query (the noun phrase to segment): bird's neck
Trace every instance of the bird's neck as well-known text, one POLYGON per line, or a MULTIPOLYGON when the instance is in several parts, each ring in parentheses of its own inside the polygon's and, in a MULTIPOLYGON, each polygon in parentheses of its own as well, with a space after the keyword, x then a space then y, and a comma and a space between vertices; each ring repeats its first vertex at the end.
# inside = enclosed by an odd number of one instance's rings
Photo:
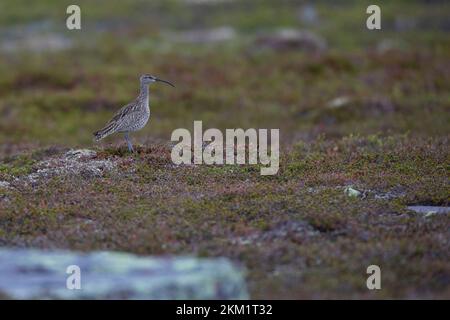
POLYGON ((149 108, 149 86, 150 85, 141 83, 140 86, 140 91, 139 96, 140 100, 144 102, 146 107, 149 108))

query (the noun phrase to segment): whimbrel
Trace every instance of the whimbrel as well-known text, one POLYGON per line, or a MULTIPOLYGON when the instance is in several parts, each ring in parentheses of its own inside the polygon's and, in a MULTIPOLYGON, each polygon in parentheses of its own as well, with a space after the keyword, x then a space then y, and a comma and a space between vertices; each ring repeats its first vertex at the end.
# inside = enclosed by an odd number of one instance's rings
POLYGON ((148 121, 150 116, 149 97, 149 84, 157 81, 166 83, 174 87, 174 85, 168 81, 160 79, 151 75, 142 75, 140 78, 140 92, 138 96, 135 100, 121 108, 107 124, 104 128, 94 133, 94 141, 98 141, 109 135, 117 132, 125 134, 125 139, 127 143, 129 152, 134 152, 133 147, 129 137, 129 132, 137 131, 143 128, 148 121))

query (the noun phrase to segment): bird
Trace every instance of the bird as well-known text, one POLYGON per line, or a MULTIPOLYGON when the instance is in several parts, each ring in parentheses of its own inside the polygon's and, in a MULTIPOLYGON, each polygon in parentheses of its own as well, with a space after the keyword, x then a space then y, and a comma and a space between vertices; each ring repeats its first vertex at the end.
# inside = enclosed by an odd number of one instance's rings
POLYGON ((149 86, 151 83, 160 82, 165 83, 173 87, 175 87, 170 81, 163 80, 151 75, 145 74, 140 76, 140 92, 136 99, 135 99, 130 103, 122 107, 103 128, 93 133, 94 137, 94 141, 98 141, 114 133, 124 133, 125 140, 126 140, 129 152, 133 153, 134 149, 129 137, 129 133, 140 130, 146 125, 150 117, 149 92, 149 86))

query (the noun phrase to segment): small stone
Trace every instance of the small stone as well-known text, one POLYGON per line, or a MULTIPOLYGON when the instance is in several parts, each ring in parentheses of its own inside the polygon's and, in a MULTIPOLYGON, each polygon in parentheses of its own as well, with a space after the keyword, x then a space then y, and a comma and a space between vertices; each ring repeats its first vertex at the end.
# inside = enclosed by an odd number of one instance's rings
POLYGON ((206 29, 190 30, 177 33, 168 33, 167 35, 169 39, 175 42, 188 43, 200 44, 209 43, 216 43, 231 40, 236 37, 236 32, 233 27, 227 26, 222 26, 216 28, 206 29))
POLYGON ((430 211, 424 215, 426 216, 424 217, 430 217, 436 214, 438 212, 436 211, 430 211))
POLYGON ((363 193, 362 192, 351 187, 346 187, 344 190, 345 194, 350 197, 358 197, 362 196, 363 193))
POLYGON ((298 15, 299 20, 304 23, 306 24, 313 25, 317 23, 318 21, 318 16, 317 11, 314 6, 310 4, 307 4, 300 8, 298 15))
POLYGON ((70 150, 65 154, 65 158, 70 159, 77 159, 86 158, 90 159, 95 158, 97 154, 95 151, 88 149, 80 149, 76 150, 70 150))
POLYGON ((5 189, 10 188, 10 183, 6 181, 0 181, 0 188, 4 188, 5 189))
POLYGON ((322 52, 327 49, 327 45, 325 40, 316 34, 308 31, 303 30, 289 29, 281 29, 275 33, 257 38, 255 42, 255 46, 259 48, 267 48, 279 51, 291 50, 295 50, 309 52, 322 52))
POLYGON ((385 39, 383 40, 377 44, 376 51, 381 54, 385 53, 391 50, 400 49, 400 47, 399 43, 391 39, 385 39))
POLYGON ((13 38, 4 40, 0 44, 0 51, 11 53, 22 51, 40 52, 59 51, 65 50, 70 48, 73 46, 73 42, 68 38, 60 34, 52 33, 40 34, 31 33, 21 36, 14 36, 13 38))
POLYGON ((347 105, 351 102, 351 98, 346 96, 340 96, 342 97, 338 97, 332 100, 327 103, 327 107, 331 109, 335 109, 343 107, 347 105))

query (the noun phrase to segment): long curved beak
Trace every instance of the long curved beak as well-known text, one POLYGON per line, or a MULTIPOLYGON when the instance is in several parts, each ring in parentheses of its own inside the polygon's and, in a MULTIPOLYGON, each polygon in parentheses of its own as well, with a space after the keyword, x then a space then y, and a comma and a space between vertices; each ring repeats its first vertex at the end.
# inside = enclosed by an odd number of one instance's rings
POLYGON ((173 84, 168 81, 157 78, 155 78, 156 81, 163 82, 170 85, 170 86, 175 87, 173 84))

